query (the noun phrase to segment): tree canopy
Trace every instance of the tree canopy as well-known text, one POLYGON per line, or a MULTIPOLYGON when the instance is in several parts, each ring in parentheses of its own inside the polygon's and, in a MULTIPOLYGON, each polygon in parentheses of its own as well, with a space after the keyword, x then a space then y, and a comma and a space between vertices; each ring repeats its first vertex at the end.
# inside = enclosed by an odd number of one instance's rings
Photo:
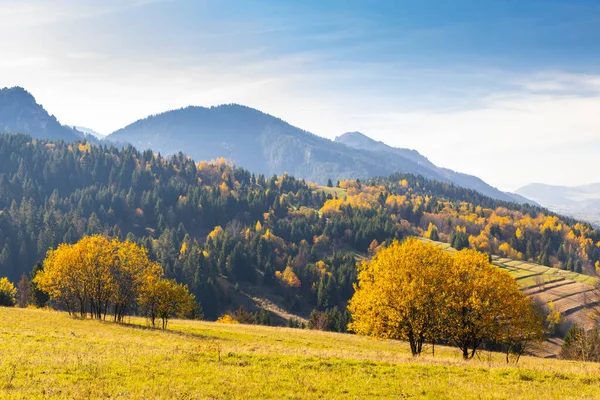
POLYGON ((541 321, 537 318, 530 300, 520 292, 514 279, 506 272, 490 264, 486 255, 472 250, 463 250, 450 255, 432 244, 410 238, 402 243, 395 241, 388 247, 379 251, 372 260, 361 263, 355 293, 348 305, 353 319, 348 328, 359 334, 387 338, 407 340, 414 356, 420 354, 424 343, 441 341, 453 343, 461 349, 465 359, 472 358, 482 342, 499 343, 514 348, 529 340, 539 339, 543 333, 541 321))

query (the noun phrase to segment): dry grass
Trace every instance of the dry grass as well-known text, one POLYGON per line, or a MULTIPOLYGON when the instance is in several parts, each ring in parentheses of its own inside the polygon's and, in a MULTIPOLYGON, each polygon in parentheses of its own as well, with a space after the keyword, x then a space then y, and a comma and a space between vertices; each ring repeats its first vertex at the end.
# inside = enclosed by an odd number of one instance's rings
POLYGON ((524 357, 518 367, 505 365, 502 354, 482 353, 476 361, 464 362, 455 348, 437 347, 435 358, 427 354, 417 359, 410 357, 406 343, 376 340, 351 335, 258 326, 228 325, 195 321, 173 321, 169 331, 151 330, 142 319, 132 318, 129 325, 74 319, 63 313, 47 311, 0 308, 0 398, 245 398, 467 398, 497 399, 502 398, 600 398, 600 365, 524 357))

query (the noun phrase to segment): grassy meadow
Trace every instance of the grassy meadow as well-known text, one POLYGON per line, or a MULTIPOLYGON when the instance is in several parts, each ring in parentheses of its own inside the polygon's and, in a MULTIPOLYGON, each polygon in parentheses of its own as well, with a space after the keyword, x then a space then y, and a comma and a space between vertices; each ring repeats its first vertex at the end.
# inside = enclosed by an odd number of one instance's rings
POLYGON ((330 399, 363 398, 504 399, 600 398, 600 364, 523 357, 518 366, 506 366, 503 354, 483 352, 477 359, 465 363, 456 349, 436 346, 435 357, 429 353, 416 359, 412 358, 406 343, 371 339, 352 335, 274 327, 217 324, 208 322, 175 320, 170 323, 168 331, 148 328, 146 320, 132 317, 125 325, 73 318, 62 312, 28 309, 0 308, 0 398, 17 399, 56 398, 164 398, 195 399, 323 398, 330 399))

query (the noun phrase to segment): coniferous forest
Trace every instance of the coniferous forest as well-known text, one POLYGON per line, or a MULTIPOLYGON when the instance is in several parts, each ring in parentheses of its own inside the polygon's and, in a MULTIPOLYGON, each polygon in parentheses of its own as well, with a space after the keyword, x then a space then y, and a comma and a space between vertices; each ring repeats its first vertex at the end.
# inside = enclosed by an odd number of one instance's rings
MULTIPOLYGON (((131 147, 121 148, 36 140, 27 135, 0 135, 0 274, 14 281, 39 269, 47 251, 63 243, 75 243, 86 235, 102 234, 122 239, 129 239, 148 249, 149 257, 163 266, 166 277, 188 285, 200 305, 205 319, 216 319, 225 312, 237 309, 250 294, 267 293, 280 300, 282 308, 307 316, 313 311, 313 322, 327 329, 344 330, 347 324, 346 304, 353 293, 357 275, 356 263, 392 240, 414 235, 451 243, 456 248, 470 247, 483 252, 536 262, 594 275, 598 266, 600 233, 588 224, 557 216, 541 208, 493 200, 473 191, 411 175, 396 175, 364 181, 331 182, 331 187, 320 187, 287 175, 267 177, 233 166, 224 159, 197 162, 182 154, 166 157, 148 151, 140 152, 131 147)), ((260 322, 269 323, 271 318, 265 315, 260 322)))

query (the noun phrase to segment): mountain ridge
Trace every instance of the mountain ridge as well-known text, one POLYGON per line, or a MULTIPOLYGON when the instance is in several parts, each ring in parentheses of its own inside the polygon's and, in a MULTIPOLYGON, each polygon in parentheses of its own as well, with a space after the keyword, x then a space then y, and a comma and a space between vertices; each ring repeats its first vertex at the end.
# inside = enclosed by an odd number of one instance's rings
POLYGON ((41 105, 37 103, 33 95, 22 87, 0 88, 0 133, 23 133, 28 134, 35 138, 55 140, 76 141, 85 138, 82 134, 68 127, 61 125, 55 116, 49 114, 41 105))
POLYGON ((173 155, 182 152, 198 161, 215 159, 223 157, 251 171, 269 176, 286 173, 315 183, 324 184, 329 180, 363 179, 379 176, 387 176, 396 172, 409 173, 475 190, 495 199, 523 203, 529 200, 496 189, 477 177, 438 167, 416 150, 395 148, 374 140, 359 132, 348 133, 331 140, 292 125, 277 117, 247 106, 233 103, 209 107, 190 106, 152 115, 134 122, 102 138, 87 129, 62 125, 55 116, 51 115, 37 102, 32 94, 20 87, 0 89, 0 132, 26 133, 33 137, 71 142, 86 140, 93 144, 105 143, 118 146, 130 144, 141 150, 150 149, 158 154, 173 155))
POLYGON ((495 189, 477 177, 438 167, 417 151, 409 149, 393 148, 382 142, 378 142, 359 132, 348 133, 331 140, 319 136, 290 124, 279 118, 247 106, 236 104, 226 104, 212 107, 191 106, 148 116, 110 134, 107 139, 130 143, 136 147, 143 149, 149 148, 164 154, 175 154, 182 151, 197 160, 206 160, 224 157, 250 170, 267 175, 280 174, 285 172, 323 185, 329 179, 347 179, 366 178, 398 172, 413 173, 431 179, 438 180, 477 190, 493 198, 521 203, 529 200, 495 189), (195 146, 192 142, 199 138, 204 140, 195 146))

